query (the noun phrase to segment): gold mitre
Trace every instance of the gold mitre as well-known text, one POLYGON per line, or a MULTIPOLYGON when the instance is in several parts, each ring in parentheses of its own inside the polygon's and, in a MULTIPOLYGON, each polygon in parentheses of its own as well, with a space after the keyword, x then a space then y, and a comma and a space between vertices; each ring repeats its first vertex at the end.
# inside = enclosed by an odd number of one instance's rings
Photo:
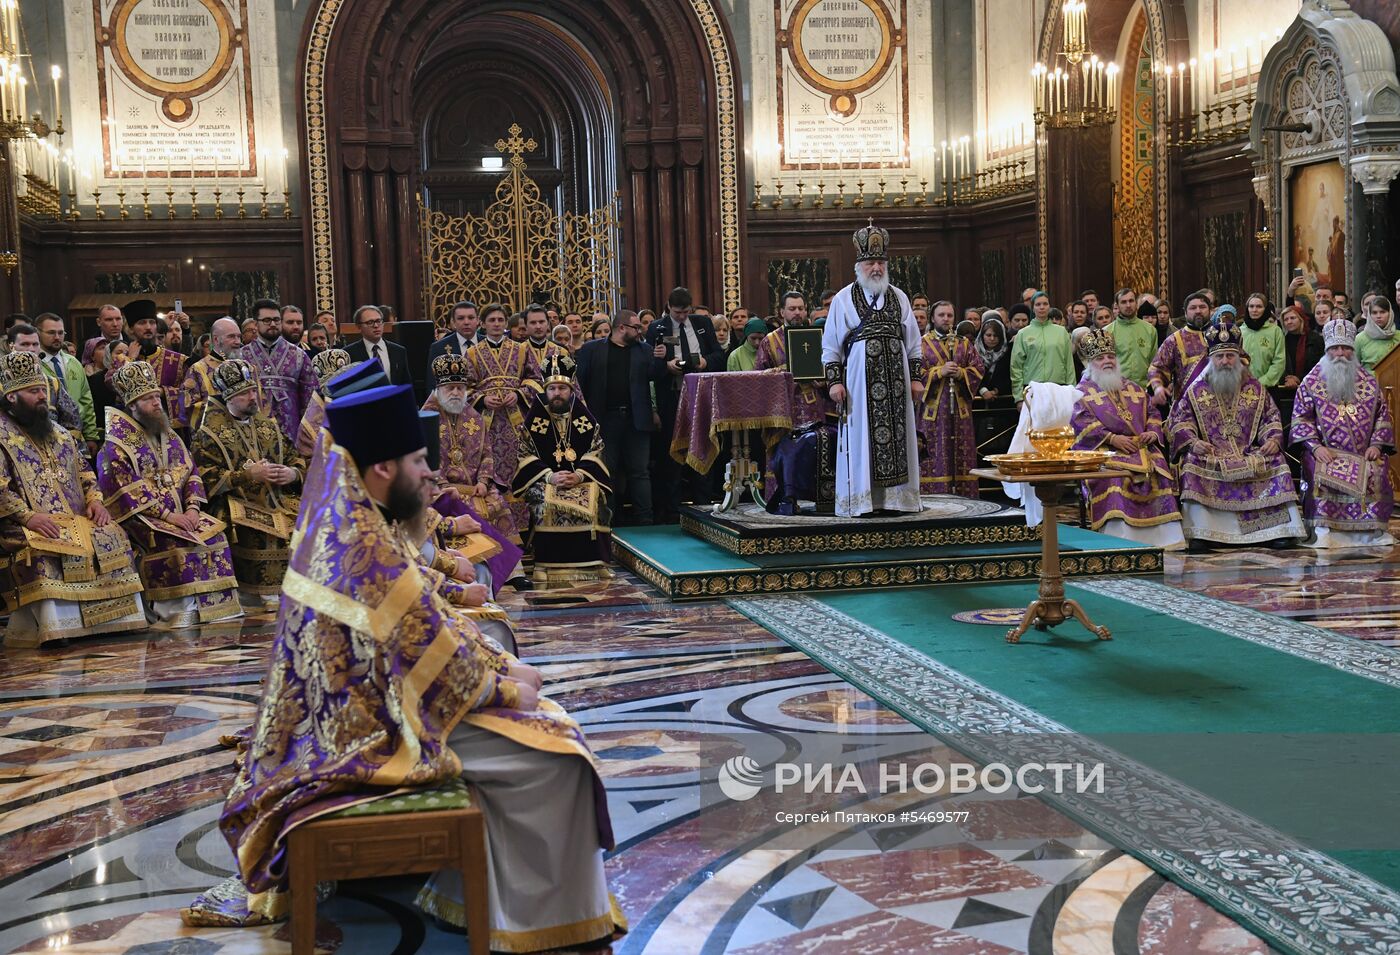
POLYGON ((348 352, 342 349, 332 348, 318 353, 312 357, 312 363, 313 369, 317 375, 319 384, 323 386, 336 374, 351 365, 351 358, 348 352))
POLYGON ((546 359, 543 366, 543 383, 547 386, 555 383, 573 385, 576 366, 575 362, 570 356, 562 354, 555 354, 546 359))
POLYGON ((1116 355, 1116 346, 1114 336, 1107 329, 1097 328, 1091 328, 1083 335, 1078 347, 1079 357, 1087 365, 1097 358, 1107 355, 1116 355))
POLYGON ((451 383, 466 384, 469 379, 470 366, 464 356, 451 353, 445 353, 433 361, 432 368, 433 375, 439 385, 451 383))
POLYGON ((48 387, 37 355, 33 353, 12 351, 0 357, 0 385, 6 395, 22 390, 35 387, 48 387))
POLYGON ((219 397, 225 401, 236 396, 256 388, 258 383, 257 372, 248 361, 241 359, 228 359, 217 366, 213 373, 214 384, 219 397))
POLYGON ((149 394, 161 392, 161 387, 153 367, 145 361, 129 361, 113 373, 113 385, 119 401, 128 406, 149 394))

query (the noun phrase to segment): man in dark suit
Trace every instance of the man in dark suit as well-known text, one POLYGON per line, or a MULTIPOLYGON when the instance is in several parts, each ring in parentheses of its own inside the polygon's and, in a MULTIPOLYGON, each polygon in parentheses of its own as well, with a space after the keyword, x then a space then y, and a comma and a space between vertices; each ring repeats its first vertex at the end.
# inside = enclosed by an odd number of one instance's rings
POLYGON ((345 348, 354 363, 373 358, 381 364, 392 385, 412 384, 407 351, 401 346, 384 338, 385 322, 383 312, 377 306, 365 305, 356 310, 353 320, 362 337, 345 348))
POLYGON ((677 287, 668 295, 667 314, 651 323, 645 335, 653 350, 653 375, 655 380, 662 445, 655 470, 658 482, 670 490, 655 503, 659 521, 664 523, 675 519, 680 502, 689 500, 697 504, 709 503, 711 496, 708 480, 688 466, 676 463, 669 453, 685 373, 725 370, 724 348, 717 341, 710 316, 691 315, 693 299, 689 289, 677 287))
POLYGON ((439 357, 446 354, 464 355, 470 346, 476 342, 479 324, 478 309, 475 303, 470 301, 462 301, 453 305, 449 321, 450 331, 431 345, 428 357, 428 389, 430 393, 436 389, 437 383, 432 371, 432 364, 439 357))
POLYGON ((647 525, 653 520, 650 466, 650 436, 656 426, 656 416, 652 406, 650 385, 655 374, 652 353, 642 340, 644 327, 634 311, 624 309, 613 315, 611 336, 586 342, 575 355, 577 380, 585 402, 600 422, 603 441, 603 457, 613 483, 612 512, 618 516, 623 499, 631 499, 633 523, 647 525))

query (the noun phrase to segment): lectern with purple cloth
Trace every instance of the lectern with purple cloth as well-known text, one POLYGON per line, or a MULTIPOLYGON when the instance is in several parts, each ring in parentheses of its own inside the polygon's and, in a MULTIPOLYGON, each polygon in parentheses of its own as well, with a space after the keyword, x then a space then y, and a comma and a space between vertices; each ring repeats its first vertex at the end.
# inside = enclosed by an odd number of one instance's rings
POLYGON ((792 376, 786 371, 691 373, 685 379, 670 450, 671 456, 702 474, 708 473, 721 451, 720 434, 733 433, 732 459, 726 470, 724 500, 714 508, 716 512, 731 509, 739 500, 746 486, 756 501, 762 503, 763 479, 761 471, 749 457, 749 433, 757 430, 765 440, 771 436, 775 441, 792 428, 791 396, 793 388, 792 376))

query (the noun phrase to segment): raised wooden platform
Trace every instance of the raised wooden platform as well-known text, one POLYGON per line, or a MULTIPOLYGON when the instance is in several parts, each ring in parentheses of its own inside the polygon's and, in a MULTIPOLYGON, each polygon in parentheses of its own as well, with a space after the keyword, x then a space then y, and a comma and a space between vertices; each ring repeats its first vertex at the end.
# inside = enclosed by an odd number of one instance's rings
MULTIPOLYGON (((788 552, 739 554, 677 526, 619 528, 613 535, 614 559, 676 600, 691 600, 738 595, 847 590, 1038 579, 1041 547, 1038 529, 1027 529, 1019 515, 1019 533, 1002 520, 986 521, 981 531, 974 522, 951 527, 873 529, 866 522, 828 519, 822 532, 751 539, 755 548, 785 546, 788 552), (873 547, 869 535, 889 532, 924 540, 953 540, 958 542, 897 547, 873 547)), ((1062 571, 1066 577, 1162 573, 1162 550, 1061 524, 1060 533, 1062 571)), ((722 527, 711 532, 733 543, 745 538, 722 527)), ((695 526, 714 527, 692 510, 687 516, 695 526)))
POLYGON ((804 513, 792 516, 770 515, 757 505, 746 504, 721 514, 713 514, 710 508, 682 507, 680 528, 684 531, 734 555, 755 556, 1033 542, 1040 541, 1039 528, 1026 527, 1021 510, 990 501, 973 500, 949 495, 925 495, 923 513, 843 520, 832 515, 816 515, 809 506, 804 513))

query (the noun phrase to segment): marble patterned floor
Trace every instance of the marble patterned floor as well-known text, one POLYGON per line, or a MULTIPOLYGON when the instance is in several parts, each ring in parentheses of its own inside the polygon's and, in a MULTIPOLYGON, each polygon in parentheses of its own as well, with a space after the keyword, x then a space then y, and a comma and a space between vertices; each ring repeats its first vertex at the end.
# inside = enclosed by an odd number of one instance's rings
MULTIPOLYGON (((766 746, 795 761, 947 762, 959 756, 723 604, 668 605, 643 583, 626 575, 566 592, 511 595, 524 657, 545 672, 551 695, 578 716, 602 762, 618 843, 606 866, 632 931, 612 944, 613 953, 1027 953, 1263 953, 1270 948, 1237 924, 1039 801, 1014 792, 892 803, 887 796, 855 797, 851 812, 947 811, 955 821, 791 825, 775 823, 776 793, 731 803, 700 777, 733 755, 766 746)), ((0 950, 149 955, 289 952, 286 927, 194 932, 179 925, 178 910, 193 894, 230 873, 231 858, 216 829, 218 809, 233 766, 218 737, 247 723, 254 710, 273 621, 259 616, 236 626, 88 641, 44 652, 0 650, 0 950)), ((1166 583, 1394 646, 1400 612, 1400 551, 1338 561, 1303 551, 1236 550, 1212 555, 1170 558, 1166 583)), ((319 909, 318 951, 350 954, 458 951, 463 944, 425 921, 410 904, 418 879, 345 884, 319 909)))

